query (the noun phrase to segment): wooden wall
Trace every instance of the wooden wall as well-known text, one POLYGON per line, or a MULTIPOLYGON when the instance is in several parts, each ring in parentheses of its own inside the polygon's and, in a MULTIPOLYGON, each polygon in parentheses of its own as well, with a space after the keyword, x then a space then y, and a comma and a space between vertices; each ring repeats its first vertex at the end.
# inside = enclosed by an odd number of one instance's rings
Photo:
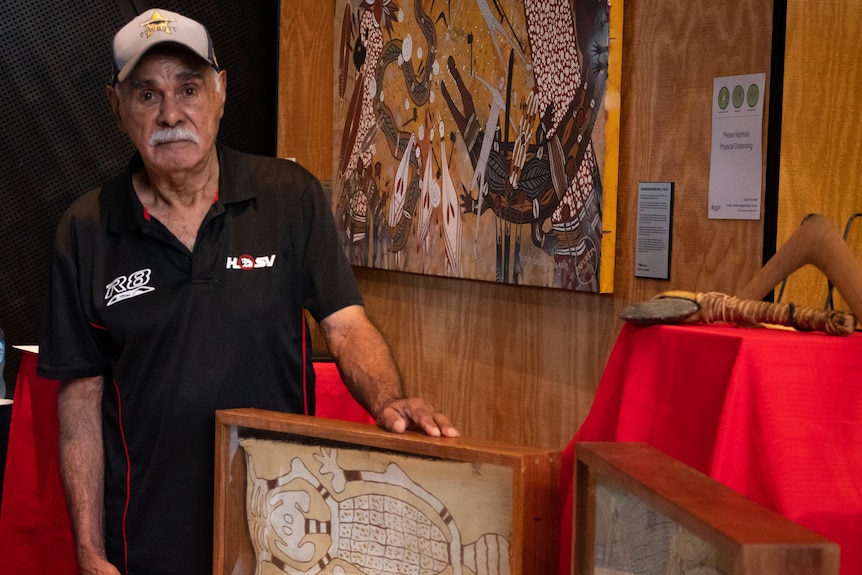
MULTIPOLYGON (((625 0, 621 127, 621 148, 616 251, 616 289, 612 295, 596 295, 355 268, 370 316, 390 341, 410 393, 425 396, 446 413, 469 435, 543 447, 563 448, 587 414, 614 341, 622 325, 617 315, 625 306, 670 289, 735 291, 761 265, 762 222, 707 220, 707 202, 711 133, 711 102, 713 77, 769 71, 773 2, 758 0, 625 0), (675 182, 674 235, 671 282, 633 278, 637 187, 639 181, 675 182)), ((297 0, 282 3, 280 70, 279 155, 296 158, 325 181, 332 180, 332 137, 333 3, 297 0)))
MULTIPOLYGON (((821 213, 830 219, 842 233, 849 216, 862 211, 862 172, 859 168, 862 145, 862 99, 858 96, 862 88, 862 39, 859 28, 862 17, 862 0, 815 2, 808 0, 788 0, 783 113, 779 181, 779 226, 777 240, 779 246, 797 229, 803 217, 810 212, 821 213)), ((789 277, 784 300, 821 307, 825 301, 827 285, 824 275, 809 265, 789 277)), ((856 254, 862 255, 862 218, 855 221, 848 239, 856 254)), ((836 308, 848 309, 844 301, 837 297, 836 308)))

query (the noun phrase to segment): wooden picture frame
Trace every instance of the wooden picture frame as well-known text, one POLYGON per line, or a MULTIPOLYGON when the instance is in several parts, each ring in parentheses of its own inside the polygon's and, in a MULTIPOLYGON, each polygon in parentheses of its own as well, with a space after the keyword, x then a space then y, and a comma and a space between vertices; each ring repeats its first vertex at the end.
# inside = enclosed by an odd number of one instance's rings
POLYGON ((417 432, 389 433, 371 425, 254 409, 235 409, 216 412, 214 574, 341 573, 381 574, 394 566, 424 564, 434 572, 445 571, 447 560, 469 574, 478 561, 487 566, 483 572, 531 575, 555 572, 558 560, 559 492, 560 452, 466 438, 433 438, 417 432))
POLYGON ((839 545, 769 510, 645 443, 576 443, 576 469, 573 572, 577 575, 589 574, 618 575, 629 573, 689 573, 725 575, 837 575, 839 571, 839 545))

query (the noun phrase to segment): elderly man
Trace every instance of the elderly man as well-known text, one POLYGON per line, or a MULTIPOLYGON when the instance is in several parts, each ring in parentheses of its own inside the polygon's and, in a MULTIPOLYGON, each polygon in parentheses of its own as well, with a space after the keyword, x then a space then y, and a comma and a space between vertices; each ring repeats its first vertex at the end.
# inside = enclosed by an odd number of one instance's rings
POLYGON ((295 163, 237 153, 215 142, 226 96, 226 73, 219 69, 208 32, 201 24, 167 10, 148 10, 117 32, 113 44, 114 79, 106 92, 120 128, 138 149, 124 174, 76 200, 59 223, 52 265, 51 286, 40 351, 40 374, 63 381, 58 399, 61 467, 83 573, 211 574, 214 412, 221 408, 254 407, 313 414, 313 374, 306 339, 305 309, 316 319, 349 388, 383 428, 399 433, 411 427, 435 436, 458 436, 448 419, 419 398, 404 398, 400 376, 383 338, 367 319, 352 273, 338 243, 331 214, 316 178, 295 163))

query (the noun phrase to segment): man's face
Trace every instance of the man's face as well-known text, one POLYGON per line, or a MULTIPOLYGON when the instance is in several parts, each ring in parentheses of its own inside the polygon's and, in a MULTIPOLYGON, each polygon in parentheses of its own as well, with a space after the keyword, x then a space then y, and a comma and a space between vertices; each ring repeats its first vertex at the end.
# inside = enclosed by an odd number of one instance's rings
POLYGON ((130 76, 116 88, 108 87, 108 93, 112 108, 122 130, 126 132, 141 155, 147 171, 176 176, 204 168, 207 161, 215 151, 214 145, 224 108, 226 85, 226 77, 223 71, 217 75, 207 64, 183 49, 169 47, 150 50, 139 62, 130 76))

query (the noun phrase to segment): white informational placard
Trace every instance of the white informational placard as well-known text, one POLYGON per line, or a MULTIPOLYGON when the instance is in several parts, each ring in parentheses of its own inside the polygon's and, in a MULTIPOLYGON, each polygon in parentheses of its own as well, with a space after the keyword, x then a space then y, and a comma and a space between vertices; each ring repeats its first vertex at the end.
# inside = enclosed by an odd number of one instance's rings
POLYGON ((708 218, 713 219, 731 219, 760 220, 763 158, 762 149, 763 104, 764 99, 765 73, 714 78, 712 128, 712 146, 709 185, 709 199, 708 218))
POLYGON ((638 208, 635 276, 641 278, 670 279, 670 264, 673 196, 673 184, 664 182, 641 182, 638 187, 638 208))

